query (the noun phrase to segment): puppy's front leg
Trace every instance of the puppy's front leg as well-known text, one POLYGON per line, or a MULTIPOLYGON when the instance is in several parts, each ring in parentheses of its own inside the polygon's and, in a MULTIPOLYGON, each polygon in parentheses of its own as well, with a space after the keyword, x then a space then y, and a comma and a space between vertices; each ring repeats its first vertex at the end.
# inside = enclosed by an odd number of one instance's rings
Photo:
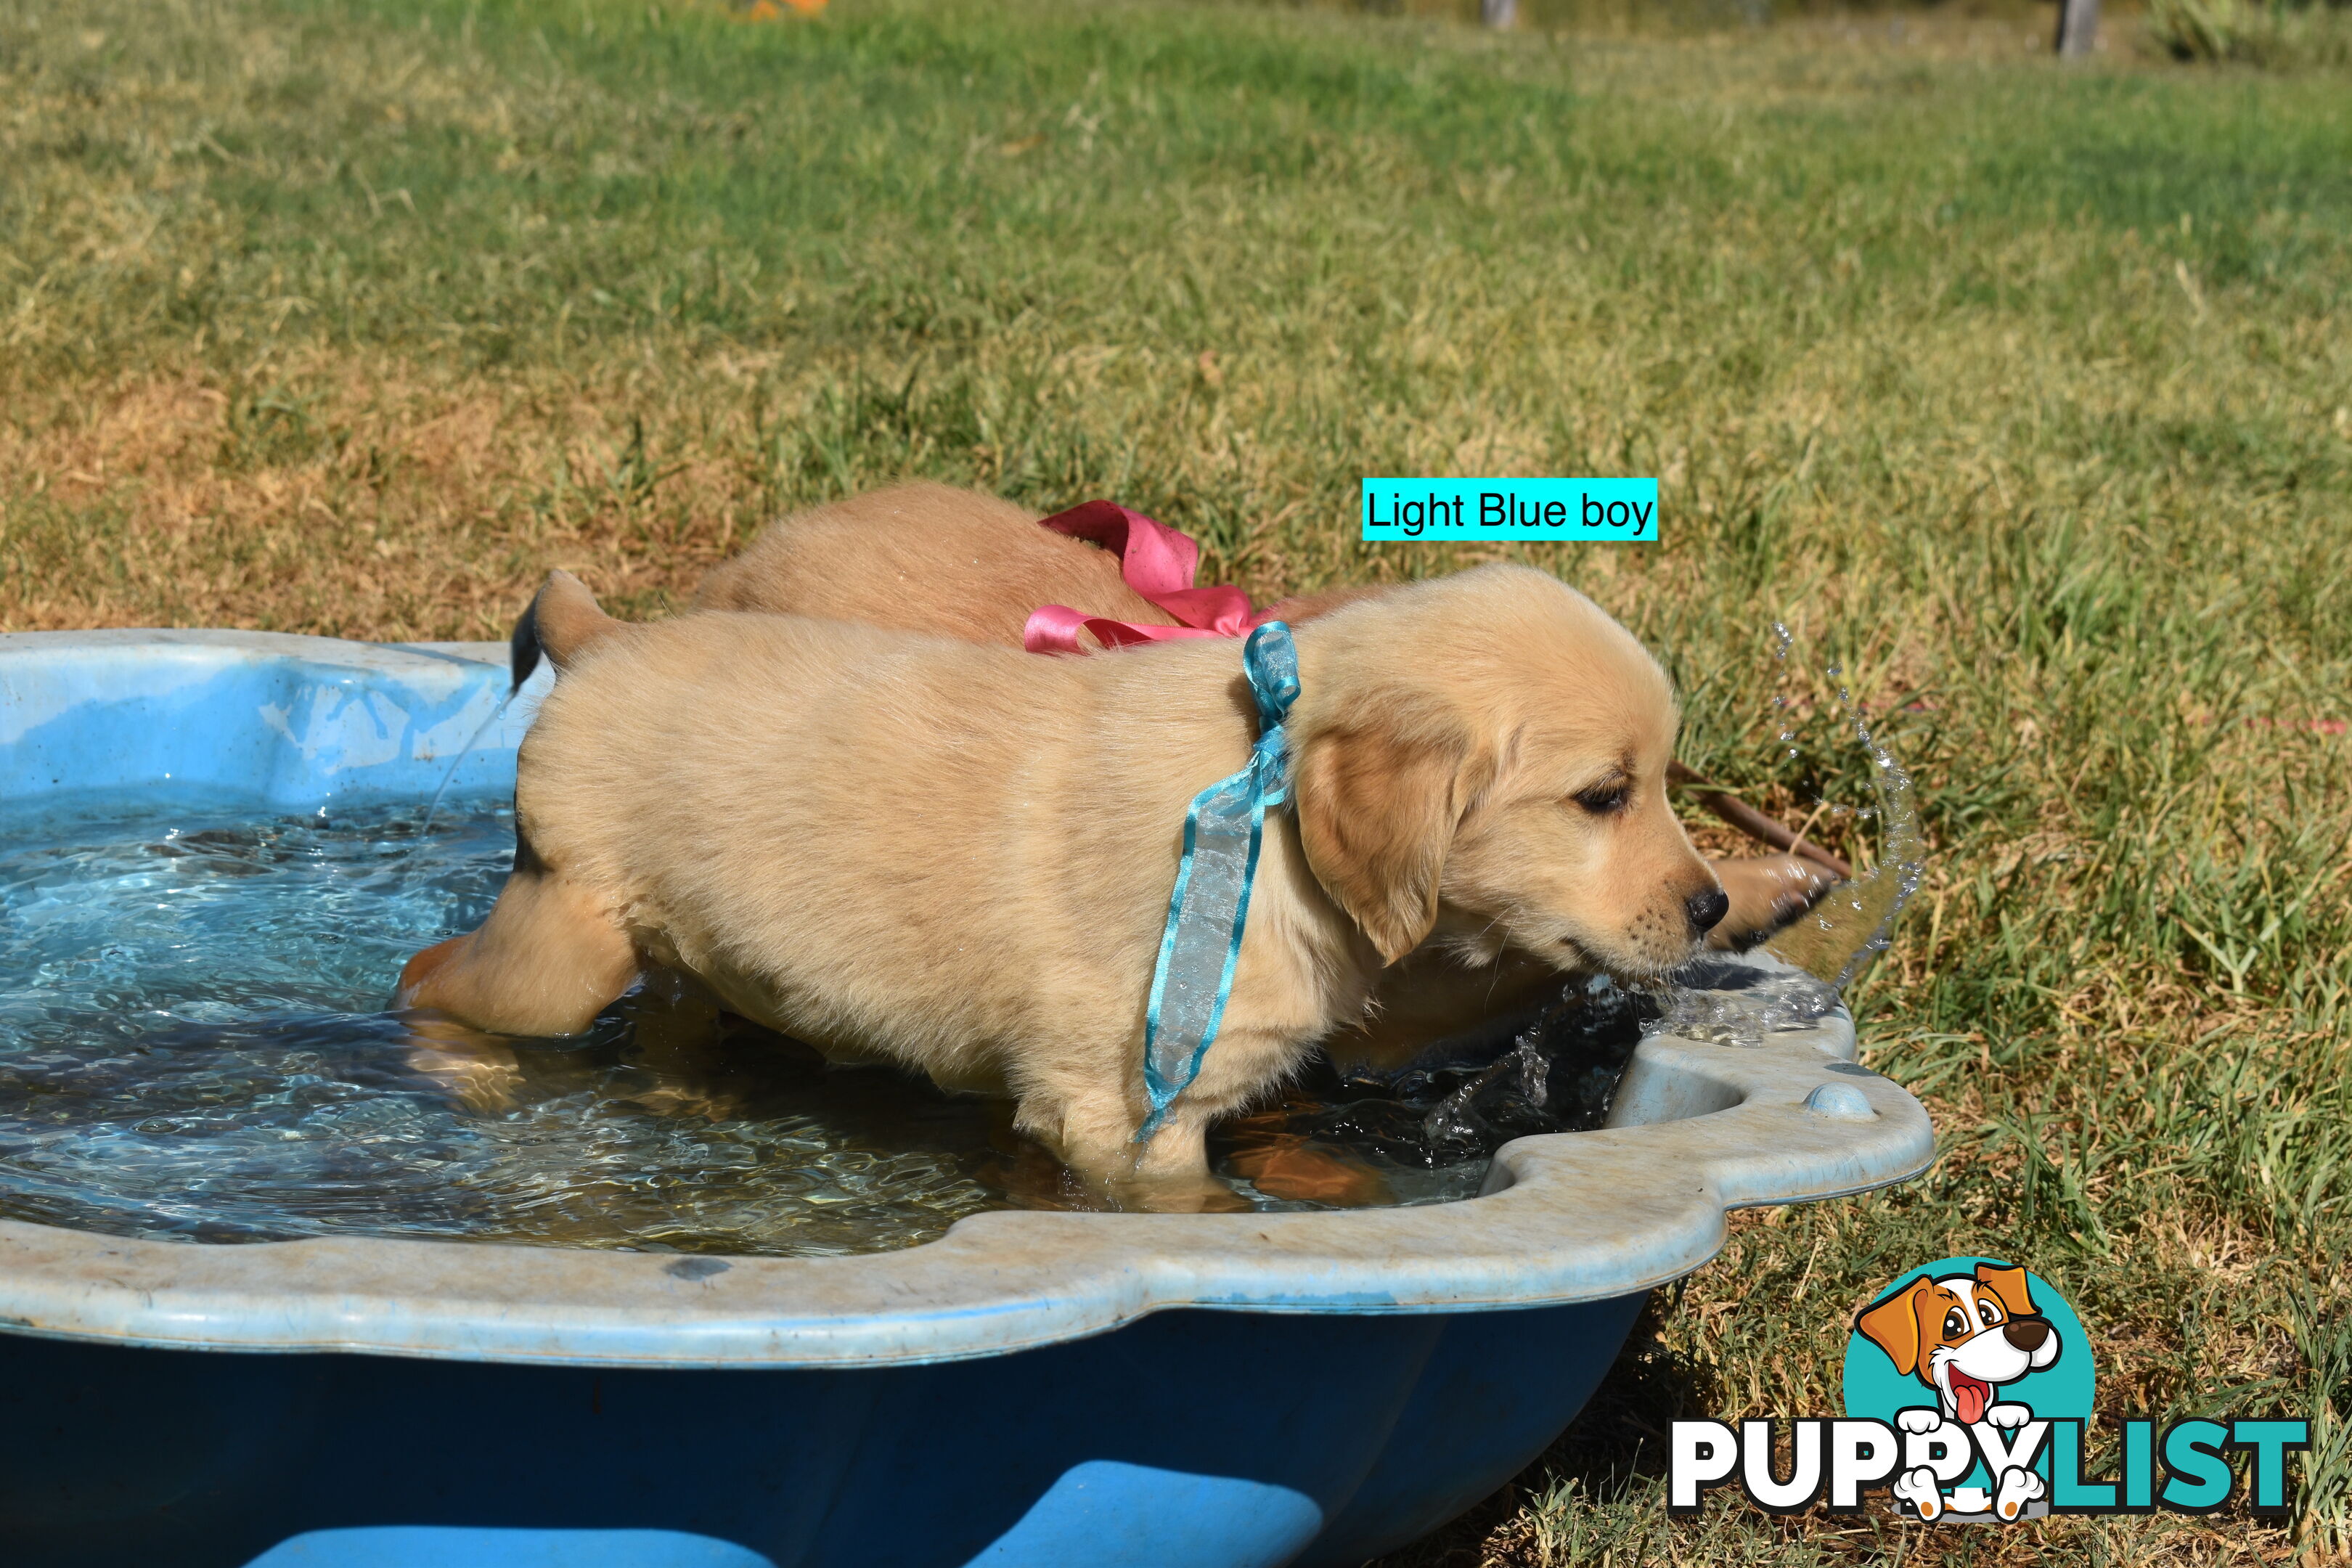
POLYGON ((1133 1163, 1133 1176, 1144 1182, 1186 1181, 1208 1176, 1205 1139, 1212 1118, 1179 1101, 1171 1106, 1169 1115, 1151 1138, 1140 1146, 1133 1163))
POLYGON ((1108 1094, 1062 1083, 1032 1082, 1017 1083, 1014 1130, 1045 1146, 1066 1166, 1087 1183, 1102 1186, 1131 1173, 1135 1152, 1132 1142, 1136 1123, 1122 1097, 1114 1090, 1108 1094))
POLYGON ((1113 1192, 1123 1206, 1156 1212, 1243 1212, 1251 1207, 1247 1201, 1209 1173, 1205 1146, 1206 1132, 1214 1118, 1208 1113, 1186 1109, 1180 1100, 1160 1129, 1135 1157, 1131 1175, 1113 1184, 1113 1192))
POLYGON ((1213 1116, 1178 1102, 1165 1123, 1146 1144, 1135 1140, 1140 1119, 1119 1089, 1106 1085, 1063 1095, 1034 1089, 1023 1095, 1015 1120, 1016 1129, 1047 1145, 1084 1184, 1119 1207, 1154 1212, 1240 1211, 1250 1206, 1240 1196, 1208 1173, 1204 1138, 1213 1116))

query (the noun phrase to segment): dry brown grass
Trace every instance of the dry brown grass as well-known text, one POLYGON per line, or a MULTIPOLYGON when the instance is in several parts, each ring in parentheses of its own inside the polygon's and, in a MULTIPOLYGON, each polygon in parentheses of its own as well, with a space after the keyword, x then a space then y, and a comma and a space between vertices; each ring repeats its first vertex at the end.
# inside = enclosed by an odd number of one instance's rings
POLYGON ((0 468, 26 478, 3 526, 17 563, 0 607, 8 630, 150 625, 228 626, 388 640, 501 637, 541 574, 557 563, 584 573, 624 607, 647 607, 690 590, 701 569, 726 552, 759 516, 760 487, 709 456, 641 476, 626 471, 632 430, 609 410, 641 405, 630 388, 547 378, 437 377, 378 355, 320 357, 283 367, 284 384, 306 388, 299 405, 272 393, 233 392, 202 371, 121 377, 96 386, 48 389, 50 407, 0 432, 0 468))

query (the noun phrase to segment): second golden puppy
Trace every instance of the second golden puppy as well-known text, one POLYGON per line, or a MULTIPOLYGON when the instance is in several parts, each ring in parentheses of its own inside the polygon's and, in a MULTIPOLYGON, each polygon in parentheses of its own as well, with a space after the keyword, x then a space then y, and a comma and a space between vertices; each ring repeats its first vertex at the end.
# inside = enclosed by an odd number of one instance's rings
POLYGON ((518 784, 519 868, 483 929, 413 964, 406 999, 490 1029, 544 1035, 579 1029, 648 963, 698 976, 729 1008, 839 1055, 895 1059, 953 1086, 1009 1093, 1021 1127, 1089 1177, 1202 1178, 1205 1130, 1287 1075, 1318 1039, 1360 1017, 1381 970, 1431 938, 1539 954, 1560 969, 1656 976, 1691 958, 1726 900, 1665 803, 1677 716, 1666 678, 1633 637, 1581 595, 1533 569, 1496 565, 1399 590, 1297 628, 1298 694, 1288 719, 1293 807, 1271 813, 1221 1034, 1152 1138, 1137 1142, 1150 1108, 1143 1071, 1147 1004, 1192 796, 1247 761, 1258 727, 1234 641, 1171 643, 1108 658, 1061 659, 845 623, 717 613, 609 630, 573 657, 522 747, 518 784))

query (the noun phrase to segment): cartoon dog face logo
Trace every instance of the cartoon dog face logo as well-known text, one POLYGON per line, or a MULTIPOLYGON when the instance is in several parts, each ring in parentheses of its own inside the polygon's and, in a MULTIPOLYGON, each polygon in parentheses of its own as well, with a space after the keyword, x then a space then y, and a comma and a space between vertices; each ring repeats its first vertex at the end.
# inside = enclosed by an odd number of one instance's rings
POLYGON ((2030 1295, 2026 1269, 1979 1263, 1971 1273, 1917 1279, 1897 1294, 1862 1311, 1855 1329, 1883 1350, 1904 1375, 1916 1377, 1936 1392, 1942 1415, 1969 1426, 1989 1417, 1998 1426, 2013 1426, 2024 1412, 1994 1405, 1994 1391, 2057 1362, 2062 1342, 2054 1326, 2037 1311, 2030 1295))

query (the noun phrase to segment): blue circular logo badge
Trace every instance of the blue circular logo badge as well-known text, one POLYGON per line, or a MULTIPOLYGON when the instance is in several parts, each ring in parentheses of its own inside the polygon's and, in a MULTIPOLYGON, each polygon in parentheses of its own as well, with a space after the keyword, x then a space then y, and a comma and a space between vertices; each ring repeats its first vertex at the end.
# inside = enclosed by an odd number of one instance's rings
POLYGON ((2088 1337, 2069 1304, 2044 1278, 1996 1258, 1959 1257, 1938 1259, 1902 1275, 1856 1315, 1844 1359, 1843 1396, 1847 1415, 1885 1421, 1901 1435, 1906 1453, 1892 1489, 1902 1510, 1924 1520, 2009 1521, 2049 1511, 2048 1422, 2062 1419, 2090 1421, 2095 1395, 2095 1372, 2088 1337))

